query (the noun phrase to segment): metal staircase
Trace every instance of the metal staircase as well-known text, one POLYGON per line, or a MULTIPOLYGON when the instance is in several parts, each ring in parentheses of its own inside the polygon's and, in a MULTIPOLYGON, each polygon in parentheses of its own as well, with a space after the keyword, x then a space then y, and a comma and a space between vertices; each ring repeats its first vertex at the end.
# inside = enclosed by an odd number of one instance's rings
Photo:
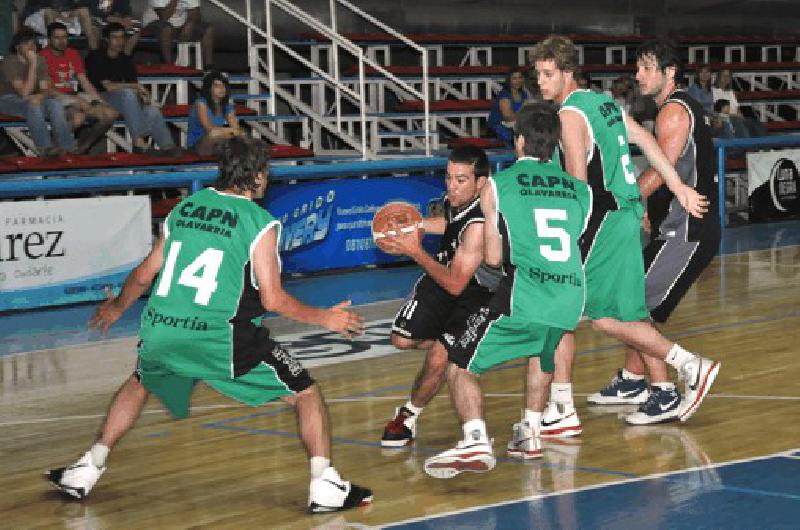
MULTIPOLYGON (((320 154, 357 151, 363 159, 377 159, 387 140, 398 142, 400 150, 405 146, 423 151, 428 157, 436 144, 436 128, 429 110, 428 51, 346 0, 330 0, 330 20, 327 25, 287 0, 264 0, 264 17, 255 18, 251 0, 245 0, 245 14, 238 13, 219 0, 210 0, 211 3, 244 25, 246 29, 250 77, 248 88, 249 94, 269 93, 272 97, 264 101, 271 115, 276 115, 277 99, 283 101, 297 114, 307 116, 310 121, 310 142, 313 149, 320 154), (388 71, 361 47, 337 32, 337 11, 340 7, 387 32, 419 54, 423 72, 423 81, 420 91, 388 71), (275 36, 273 21, 273 9, 280 9, 331 42, 329 55, 324 65, 316 64, 275 36), (368 68, 371 75, 379 76, 405 99, 418 99, 424 102, 420 120, 399 122, 383 115, 381 106, 367 82, 368 68), (292 79, 278 80, 275 70, 275 56, 277 49, 308 72, 313 85, 312 90, 292 90, 292 79), (342 75, 343 62, 357 65, 358 76, 342 75), (323 147, 324 139, 335 145, 323 147)), ((276 139, 276 130, 267 122, 255 125, 256 132, 272 139, 276 139)), ((259 101, 252 101, 249 105, 260 105, 259 101)))

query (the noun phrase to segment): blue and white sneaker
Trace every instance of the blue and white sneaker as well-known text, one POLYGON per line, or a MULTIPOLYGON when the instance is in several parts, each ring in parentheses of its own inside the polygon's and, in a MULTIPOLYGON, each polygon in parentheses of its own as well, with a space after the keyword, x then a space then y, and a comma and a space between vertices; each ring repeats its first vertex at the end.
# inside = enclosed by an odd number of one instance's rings
POLYGON ((648 398, 648 387, 645 379, 636 380, 624 378, 620 369, 607 386, 598 392, 587 397, 588 403, 602 405, 619 405, 642 404, 646 402, 648 398))
POLYGON ((638 411, 631 414, 626 418, 627 423, 634 425, 647 425, 667 422, 676 420, 678 418, 681 401, 681 396, 676 388, 667 390, 654 386, 649 390, 649 396, 646 402, 639 407, 638 411))

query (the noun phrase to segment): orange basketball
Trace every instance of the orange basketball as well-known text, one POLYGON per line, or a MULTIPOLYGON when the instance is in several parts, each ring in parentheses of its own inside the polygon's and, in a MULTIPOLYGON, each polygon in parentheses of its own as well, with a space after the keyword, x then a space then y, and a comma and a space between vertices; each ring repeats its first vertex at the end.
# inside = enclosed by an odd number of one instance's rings
POLYGON ((402 233, 407 233, 416 231, 420 240, 425 236, 421 229, 422 217, 419 211, 411 204, 401 201, 394 201, 386 204, 376 212, 372 222, 372 231, 373 239, 378 247, 385 252, 392 254, 381 243, 389 237, 394 237, 402 233))

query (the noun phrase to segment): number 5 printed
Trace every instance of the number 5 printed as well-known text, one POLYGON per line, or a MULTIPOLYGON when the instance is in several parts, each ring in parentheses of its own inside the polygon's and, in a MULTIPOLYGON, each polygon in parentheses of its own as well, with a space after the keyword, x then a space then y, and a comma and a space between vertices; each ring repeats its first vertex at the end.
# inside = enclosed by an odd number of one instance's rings
MULTIPOLYGON (((178 284, 196 289, 194 303, 205 306, 209 303, 211 295, 216 291, 218 285, 216 279, 224 254, 222 250, 207 248, 180 273, 178 284), (198 274, 202 270, 202 274, 198 274)), ((182 241, 173 241, 170 245, 162 274, 156 292, 157 296, 166 297, 170 290, 177 260, 182 245, 182 241)))
POLYGON ((554 220, 561 221, 567 221, 567 212, 563 209, 534 209, 534 215, 537 233, 540 238, 549 238, 558 239, 560 248, 557 249, 550 245, 540 245, 539 248, 541 255, 550 261, 559 262, 564 262, 568 260, 571 254, 570 241, 570 235, 565 229, 558 227, 550 226, 549 222, 554 220))

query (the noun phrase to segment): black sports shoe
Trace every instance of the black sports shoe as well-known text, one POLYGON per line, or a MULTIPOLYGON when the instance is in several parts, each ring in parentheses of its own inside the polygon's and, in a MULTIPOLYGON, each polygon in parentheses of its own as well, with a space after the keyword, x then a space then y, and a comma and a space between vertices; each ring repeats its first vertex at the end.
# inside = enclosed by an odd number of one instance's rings
POLYGON ((413 417, 415 414, 403 406, 397 409, 394 419, 387 423, 381 439, 381 445, 384 447, 402 447, 411 444, 415 438, 416 430, 416 422, 407 422, 406 420, 413 417))
POLYGON ((638 411, 628 415, 626 419, 627 423, 635 425, 643 425, 661 423, 672 421, 678 418, 679 409, 681 404, 681 395, 675 388, 666 390, 656 386, 652 386, 649 392, 649 396, 646 402, 639 407, 638 411))

